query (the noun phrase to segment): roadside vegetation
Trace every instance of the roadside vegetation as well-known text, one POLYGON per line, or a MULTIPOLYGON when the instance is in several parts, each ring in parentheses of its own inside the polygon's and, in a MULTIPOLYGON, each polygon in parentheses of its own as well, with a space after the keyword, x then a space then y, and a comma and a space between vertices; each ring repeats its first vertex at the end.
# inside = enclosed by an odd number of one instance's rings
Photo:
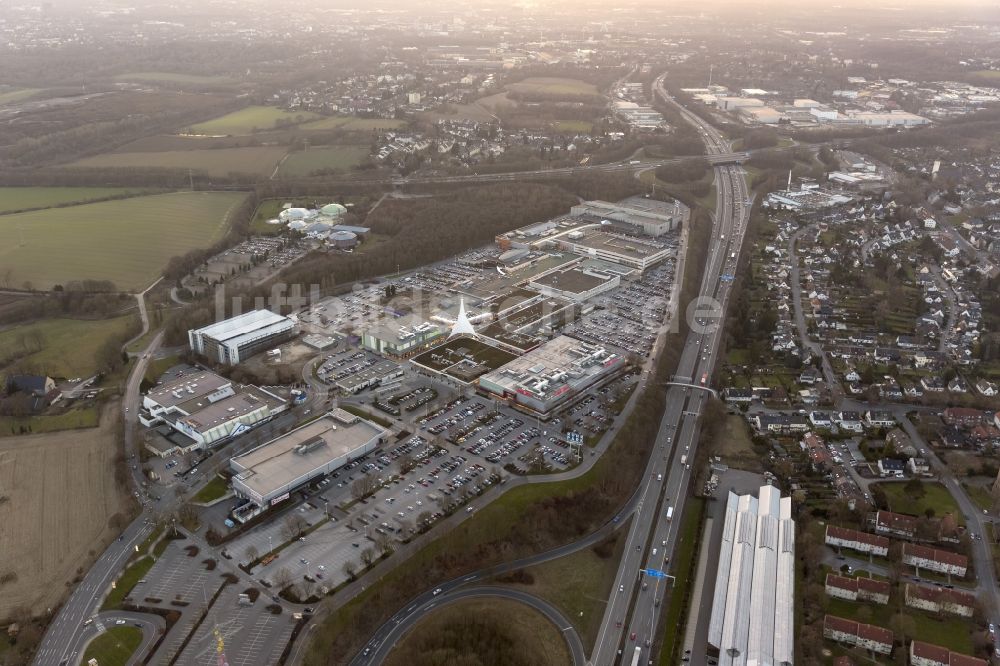
POLYGON ((442 664, 467 664, 479 666, 564 666, 572 663, 562 632, 539 612, 514 601, 503 599, 474 599, 459 601, 446 605, 423 620, 405 635, 386 660, 386 666, 438 666, 442 664))

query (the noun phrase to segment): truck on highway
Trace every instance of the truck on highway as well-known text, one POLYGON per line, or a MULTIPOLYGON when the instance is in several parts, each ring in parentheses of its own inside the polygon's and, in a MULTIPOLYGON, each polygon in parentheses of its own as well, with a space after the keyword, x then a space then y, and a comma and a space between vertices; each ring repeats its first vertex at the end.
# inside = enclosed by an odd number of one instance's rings
POLYGON ((641 662, 642 648, 636 645, 633 657, 631 662, 631 666, 638 666, 641 662))
POLYGON ((666 520, 668 521, 672 520, 673 512, 673 506, 671 506, 667 508, 666 516, 666 520))
POLYGON ((707 372, 702 374, 701 380, 700 382, 702 386, 703 386, 707 385, 708 377, 708 376, 707 372))
POLYGON ((687 455, 685 454, 681 456, 681 461, 680 461, 682 465, 686 465, 687 461, 687 455))

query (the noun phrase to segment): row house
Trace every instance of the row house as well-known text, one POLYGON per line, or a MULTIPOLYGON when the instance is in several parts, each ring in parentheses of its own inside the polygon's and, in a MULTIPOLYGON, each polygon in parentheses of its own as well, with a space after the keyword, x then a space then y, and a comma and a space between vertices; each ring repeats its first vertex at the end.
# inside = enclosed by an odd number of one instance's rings
POLYGON ((915 517, 883 510, 879 510, 869 515, 869 521, 874 531, 878 534, 894 536, 907 539, 911 539, 915 536, 919 519, 915 517))
POLYGON ((910 644, 910 666, 988 666, 988 662, 982 659, 954 652, 947 648, 915 640, 910 644))
POLYGON ((889 583, 864 577, 852 578, 841 576, 828 572, 825 583, 825 592, 829 596, 854 601, 867 601, 884 605, 888 603, 891 587, 889 583))
POLYGON ((827 525, 825 539, 825 544, 839 548, 847 548, 859 552, 884 557, 888 555, 888 550, 891 542, 888 538, 848 528, 827 525))
POLYGON ((975 595, 963 591, 938 587, 923 586, 911 583, 907 583, 904 588, 904 599, 907 606, 924 610, 935 613, 947 613, 964 617, 971 617, 976 610, 977 599, 975 595))
POLYGON ((841 643, 857 647, 881 654, 887 655, 891 653, 894 636, 892 631, 878 626, 862 623, 831 615, 825 615, 823 633, 825 638, 841 643))
POLYGON ((960 577, 965 577, 967 572, 968 560, 966 556, 948 551, 944 551, 926 546, 908 543, 903 543, 902 560, 903 564, 926 569, 935 572, 954 575, 960 577))

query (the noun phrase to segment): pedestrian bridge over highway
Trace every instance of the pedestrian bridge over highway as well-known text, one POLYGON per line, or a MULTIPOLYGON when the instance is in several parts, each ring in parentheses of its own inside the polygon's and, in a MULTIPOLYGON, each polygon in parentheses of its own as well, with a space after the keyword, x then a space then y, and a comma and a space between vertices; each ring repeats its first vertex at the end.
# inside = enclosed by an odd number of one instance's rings
POLYGON ((710 393, 715 397, 718 397, 718 392, 713 388, 703 385, 679 381, 671 381, 664 384, 667 386, 678 386, 696 389, 706 391, 710 393))

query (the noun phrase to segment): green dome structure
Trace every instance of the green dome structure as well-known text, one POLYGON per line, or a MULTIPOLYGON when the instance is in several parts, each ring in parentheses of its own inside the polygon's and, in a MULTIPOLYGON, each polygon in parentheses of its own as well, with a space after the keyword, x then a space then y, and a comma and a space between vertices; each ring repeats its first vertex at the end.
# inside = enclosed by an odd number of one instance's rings
POLYGON ((325 205, 320 209, 320 213, 325 216, 333 218, 338 218, 345 214, 347 210, 343 205, 335 203, 330 203, 325 205))

